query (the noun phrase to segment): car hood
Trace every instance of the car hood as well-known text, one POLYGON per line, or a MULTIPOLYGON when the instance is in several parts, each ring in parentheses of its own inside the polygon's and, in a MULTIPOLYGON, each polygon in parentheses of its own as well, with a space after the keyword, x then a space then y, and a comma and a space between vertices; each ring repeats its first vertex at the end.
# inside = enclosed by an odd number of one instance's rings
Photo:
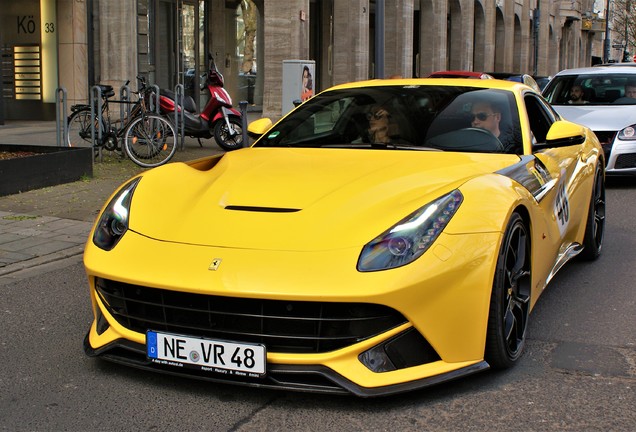
POLYGON ((492 155, 423 151, 326 149, 250 148, 227 153, 211 168, 203 170, 181 163, 174 163, 146 172, 135 190, 130 211, 130 230, 158 240, 209 246, 277 250, 327 250, 357 246, 365 244, 420 207, 459 186, 470 178, 493 172, 519 161, 516 155, 492 155))
POLYGON ((579 105, 577 106, 567 105, 561 106, 554 106, 556 111, 567 120, 584 125, 595 131, 617 131, 636 123, 636 110, 634 105, 619 105, 615 106, 607 105, 603 106, 595 105, 579 105))

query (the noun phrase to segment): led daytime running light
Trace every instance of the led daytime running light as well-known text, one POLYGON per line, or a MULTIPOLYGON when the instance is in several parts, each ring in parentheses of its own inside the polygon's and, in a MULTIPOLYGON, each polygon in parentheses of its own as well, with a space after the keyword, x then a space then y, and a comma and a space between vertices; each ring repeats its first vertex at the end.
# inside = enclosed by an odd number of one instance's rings
POLYGON ((358 271, 376 271, 399 267, 407 264, 413 261, 423 254, 433 243, 448 224, 463 200, 463 196, 459 190, 455 190, 420 209, 401 221, 369 243, 363 248, 358 263, 358 271))

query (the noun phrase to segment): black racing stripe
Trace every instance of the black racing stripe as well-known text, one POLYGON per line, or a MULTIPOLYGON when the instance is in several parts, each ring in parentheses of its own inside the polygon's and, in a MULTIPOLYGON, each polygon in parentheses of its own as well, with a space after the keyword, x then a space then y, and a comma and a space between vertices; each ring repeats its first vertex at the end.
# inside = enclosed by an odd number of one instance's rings
POLYGON ((521 157, 520 161, 515 164, 498 171, 498 174, 508 177, 522 185, 525 188, 536 198, 542 191, 545 184, 552 180, 552 177, 543 163, 533 155, 527 155, 521 157))

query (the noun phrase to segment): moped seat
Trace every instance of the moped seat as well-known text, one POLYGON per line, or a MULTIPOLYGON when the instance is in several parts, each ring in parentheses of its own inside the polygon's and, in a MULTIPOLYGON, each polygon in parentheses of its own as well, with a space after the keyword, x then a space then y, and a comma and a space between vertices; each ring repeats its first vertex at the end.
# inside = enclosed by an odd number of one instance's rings
MULTIPOLYGON (((186 111, 193 113, 197 113, 196 104, 194 100, 191 96, 185 96, 183 104, 186 111)), ((175 102, 175 94, 173 91, 165 89, 160 89, 160 94, 165 96, 169 98, 175 102)))

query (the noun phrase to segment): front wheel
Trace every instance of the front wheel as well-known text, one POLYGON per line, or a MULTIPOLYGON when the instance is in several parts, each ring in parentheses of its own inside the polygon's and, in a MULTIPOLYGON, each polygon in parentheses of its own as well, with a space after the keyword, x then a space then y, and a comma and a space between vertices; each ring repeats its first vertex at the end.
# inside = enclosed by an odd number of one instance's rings
POLYGON ((169 161, 173 156, 176 151, 176 136, 175 131, 171 123, 159 115, 151 114, 147 114, 134 119, 130 124, 126 130, 124 140, 124 148, 128 156, 133 162, 142 167, 147 168, 157 167, 169 161))
POLYGON ((231 151, 243 147, 243 137, 242 124, 240 119, 235 117, 229 117, 230 128, 229 128, 224 118, 217 121, 214 127, 214 136, 217 143, 221 148, 227 151, 231 151))
POLYGON ((512 367, 522 355, 529 315, 531 283, 530 244, 530 237, 523 219, 518 213, 513 213, 507 227, 498 256, 491 296, 485 355, 485 359, 492 368, 499 369, 512 367))

